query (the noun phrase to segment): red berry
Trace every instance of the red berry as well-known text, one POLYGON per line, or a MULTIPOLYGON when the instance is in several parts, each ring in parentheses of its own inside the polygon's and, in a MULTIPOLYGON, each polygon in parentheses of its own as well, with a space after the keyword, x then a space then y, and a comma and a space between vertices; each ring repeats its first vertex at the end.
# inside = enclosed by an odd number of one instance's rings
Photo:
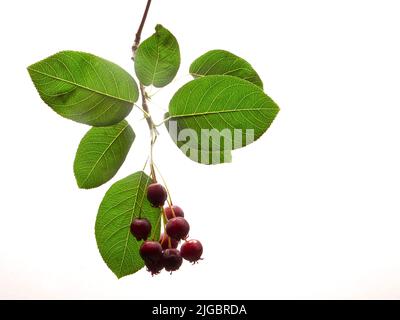
POLYGON ((179 243, 179 241, 175 239, 170 238, 167 234, 163 233, 161 236, 159 241, 164 251, 165 250, 169 248, 177 248, 179 243), (171 247, 169 247, 169 240, 171 243, 171 247))
POLYGON ((167 191, 161 184, 155 183, 148 185, 147 192, 147 198, 151 204, 155 207, 158 207, 163 206, 167 198, 167 191))
POLYGON ((138 241, 143 240, 147 240, 148 236, 150 235, 151 229, 151 225, 149 221, 147 219, 143 218, 135 218, 130 227, 131 231, 131 232, 138 241))
POLYGON ((203 248, 201 243, 197 240, 189 240, 182 244, 180 251, 182 258, 191 262, 195 262, 199 260, 200 259, 203 252, 203 248))
POLYGON ((153 263, 157 262, 162 259, 162 248, 159 242, 153 241, 145 241, 141 246, 139 251, 140 255, 145 262, 148 263, 153 263))
POLYGON ((185 239, 189 233, 190 227, 188 223, 185 219, 181 217, 176 217, 178 218, 173 218, 167 222, 166 227, 166 232, 170 237, 175 239, 178 240, 185 239))
POLYGON ((184 213, 182 209, 178 206, 174 205, 171 207, 166 207, 165 209, 165 213, 168 220, 169 220, 175 217, 184 217, 184 213))
POLYGON ((182 258, 178 249, 167 249, 164 251, 163 258, 163 263, 166 271, 170 271, 170 272, 178 270, 182 264, 182 258))
POLYGON ((157 261, 145 261, 145 264, 148 272, 150 272, 153 276, 158 274, 161 272, 164 267, 164 263, 163 259, 161 259, 157 261))

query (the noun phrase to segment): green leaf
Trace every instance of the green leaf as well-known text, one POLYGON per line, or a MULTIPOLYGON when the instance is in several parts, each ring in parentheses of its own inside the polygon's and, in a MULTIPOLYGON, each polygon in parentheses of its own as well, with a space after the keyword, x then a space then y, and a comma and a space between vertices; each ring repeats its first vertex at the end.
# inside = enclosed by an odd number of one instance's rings
MULTIPOLYGON (((205 151, 205 159, 211 154, 217 154, 226 151, 228 155, 231 150, 243 147, 256 140, 268 129, 279 111, 279 107, 257 86, 247 81, 236 77, 223 75, 215 75, 196 79, 188 83, 178 90, 169 104, 169 114, 166 123, 169 132, 175 143, 181 148, 186 144, 192 149, 205 151)), ((199 158, 198 162, 208 164, 210 163, 199 158)), ((221 163, 227 161, 222 159, 221 163)), ((219 163, 214 161, 211 164, 219 163)), ((228 162, 231 157, 227 157, 228 162)))
POLYGON ((56 112, 64 117, 75 121, 93 126, 105 126, 115 124, 121 121, 129 114, 138 98, 138 88, 132 77, 123 69, 113 63, 88 53, 72 51, 62 51, 28 67, 29 73, 42 99, 56 112))
POLYGON ((135 69, 137 77, 142 84, 146 86, 153 85, 156 87, 163 87, 170 83, 177 74, 180 64, 180 54, 178 42, 174 36, 165 28, 161 25, 157 25, 155 29, 156 31, 151 37, 142 42, 135 55, 135 69))
POLYGON ((115 125, 107 127, 95 127, 89 130, 81 141, 77 151, 74 163, 74 172, 79 187, 85 189, 95 188, 110 180, 117 172, 123 163, 135 138, 135 134, 133 130, 126 120, 115 125))
POLYGON ((101 202, 96 221, 95 232, 97 244, 102 258, 115 275, 119 278, 137 272, 145 265, 139 254, 139 249, 142 241, 137 241, 130 232, 130 225, 133 220, 139 216, 148 219, 152 226, 152 233, 158 241, 160 234, 160 208, 153 208, 146 197, 147 186, 151 183, 151 178, 143 172, 137 172, 112 185, 101 202))
POLYGON ((243 59, 227 51, 221 50, 211 50, 198 58, 190 65, 190 74, 196 78, 209 75, 231 75, 248 81, 253 83, 263 89, 263 85, 262 81, 257 73, 249 63, 243 59))

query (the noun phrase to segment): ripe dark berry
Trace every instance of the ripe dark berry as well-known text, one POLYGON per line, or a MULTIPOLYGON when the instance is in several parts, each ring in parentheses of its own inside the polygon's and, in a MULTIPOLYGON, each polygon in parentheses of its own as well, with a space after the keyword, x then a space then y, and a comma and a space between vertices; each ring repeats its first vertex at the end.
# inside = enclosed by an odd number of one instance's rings
POLYGON ((170 272, 178 270, 182 264, 182 258, 178 249, 167 249, 164 251, 163 258, 163 263, 166 271, 170 271, 170 272))
POLYGON ((169 220, 175 217, 184 217, 184 213, 182 209, 178 206, 174 205, 171 207, 166 207, 165 209, 165 213, 168 220, 169 220))
POLYGON ((151 229, 151 225, 149 221, 147 219, 143 218, 135 218, 130 227, 131 231, 131 232, 138 241, 143 240, 147 240, 148 236, 150 235, 151 229))
POLYGON ((159 242, 153 241, 145 241, 141 246, 139 251, 142 258, 146 263, 154 263, 160 261, 162 258, 162 248, 159 242))
POLYGON ((178 240, 185 239, 189 233, 190 227, 188 223, 185 219, 181 217, 176 217, 178 218, 173 218, 167 222, 166 227, 166 232, 170 237, 175 239, 178 240))
POLYGON ((167 198, 167 192, 165 188, 160 184, 157 183, 153 183, 148 186, 147 191, 147 198, 154 207, 158 207, 163 206, 167 198))
POLYGON ((159 241, 164 251, 165 250, 169 248, 178 248, 179 241, 175 239, 169 237, 167 234, 163 233, 160 238, 160 241, 159 241), (171 247, 169 245, 169 240, 171 243, 171 247))
POLYGON ((164 267, 164 263, 163 259, 161 259, 157 261, 145 261, 145 266, 146 264, 147 271, 149 271, 153 276, 159 274, 162 270, 164 267))
POLYGON ((180 251, 182 258, 191 262, 195 262, 199 260, 200 259, 203 252, 203 248, 201 243, 197 240, 190 240, 183 243, 180 249, 180 251))

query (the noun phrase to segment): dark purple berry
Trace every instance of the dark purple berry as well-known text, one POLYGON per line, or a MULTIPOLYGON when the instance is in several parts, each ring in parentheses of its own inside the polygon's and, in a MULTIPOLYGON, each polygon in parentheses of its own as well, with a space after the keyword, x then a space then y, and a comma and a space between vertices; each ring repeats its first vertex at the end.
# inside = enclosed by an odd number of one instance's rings
POLYGON ((157 207, 163 206, 167 198, 167 191, 161 184, 155 183, 148 185, 147 192, 147 198, 152 205, 152 206, 157 207))
POLYGON ((203 248, 201 243, 197 240, 189 240, 185 242, 181 245, 180 252, 182 258, 191 262, 195 262, 199 260, 200 259, 203 252, 203 248))
POLYGON ((165 209, 165 213, 168 220, 169 220, 175 217, 184 217, 184 213, 182 209, 178 206, 174 205, 171 207, 166 207, 165 209))
POLYGON ((178 240, 185 239, 189 233, 190 227, 188 223, 185 219, 181 217, 176 217, 178 218, 173 218, 167 222, 166 227, 166 232, 170 237, 175 239, 178 240))
POLYGON ((165 269, 165 270, 170 272, 178 270, 182 264, 182 258, 178 249, 167 249, 164 251, 163 258, 163 262, 165 269))
POLYGON ((160 273, 164 267, 164 263, 163 259, 161 259, 157 261, 145 261, 145 263, 148 273, 149 271, 152 275, 152 276, 156 275, 160 273))
POLYGON ((165 250, 169 248, 177 248, 179 243, 179 241, 175 239, 169 237, 167 234, 163 233, 161 236, 159 241, 164 251, 165 250), (169 241, 171 242, 171 246, 169 246, 169 241))
POLYGON ((162 248, 159 242, 153 241, 145 241, 141 246, 139 251, 140 255, 145 262, 148 263, 153 263, 157 262, 162 259, 162 248))
POLYGON ((148 236, 150 235, 151 229, 151 225, 149 221, 147 219, 143 218, 135 218, 130 227, 131 231, 131 232, 138 241, 143 240, 147 240, 148 236))

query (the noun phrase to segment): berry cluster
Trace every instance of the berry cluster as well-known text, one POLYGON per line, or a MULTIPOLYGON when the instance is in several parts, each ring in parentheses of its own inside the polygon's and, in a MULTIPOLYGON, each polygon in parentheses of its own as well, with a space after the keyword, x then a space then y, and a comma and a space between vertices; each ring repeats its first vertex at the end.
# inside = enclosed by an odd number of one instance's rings
MULTIPOLYGON (((165 225, 165 231, 161 236, 159 241, 147 240, 151 233, 151 224, 146 218, 135 218, 131 225, 131 232, 138 241, 145 240, 140 248, 140 254, 145 263, 148 271, 153 275, 160 273, 164 269, 169 272, 175 271, 179 269, 184 259, 190 262, 195 263, 200 259, 203 252, 202 244, 197 240, 187 240, 188 235, 190 228, 189 224, 184 217, 184 213, 182 209, 175 205, 170 205, 163 210, 165 225), (181 240, 185 241, 178 250, 178 246, 181 240)), ((153 183, 147 188, 147 197, 150 203, 155 207, 163 207, 168 195, 166 190, 161 184, 153 183)))

